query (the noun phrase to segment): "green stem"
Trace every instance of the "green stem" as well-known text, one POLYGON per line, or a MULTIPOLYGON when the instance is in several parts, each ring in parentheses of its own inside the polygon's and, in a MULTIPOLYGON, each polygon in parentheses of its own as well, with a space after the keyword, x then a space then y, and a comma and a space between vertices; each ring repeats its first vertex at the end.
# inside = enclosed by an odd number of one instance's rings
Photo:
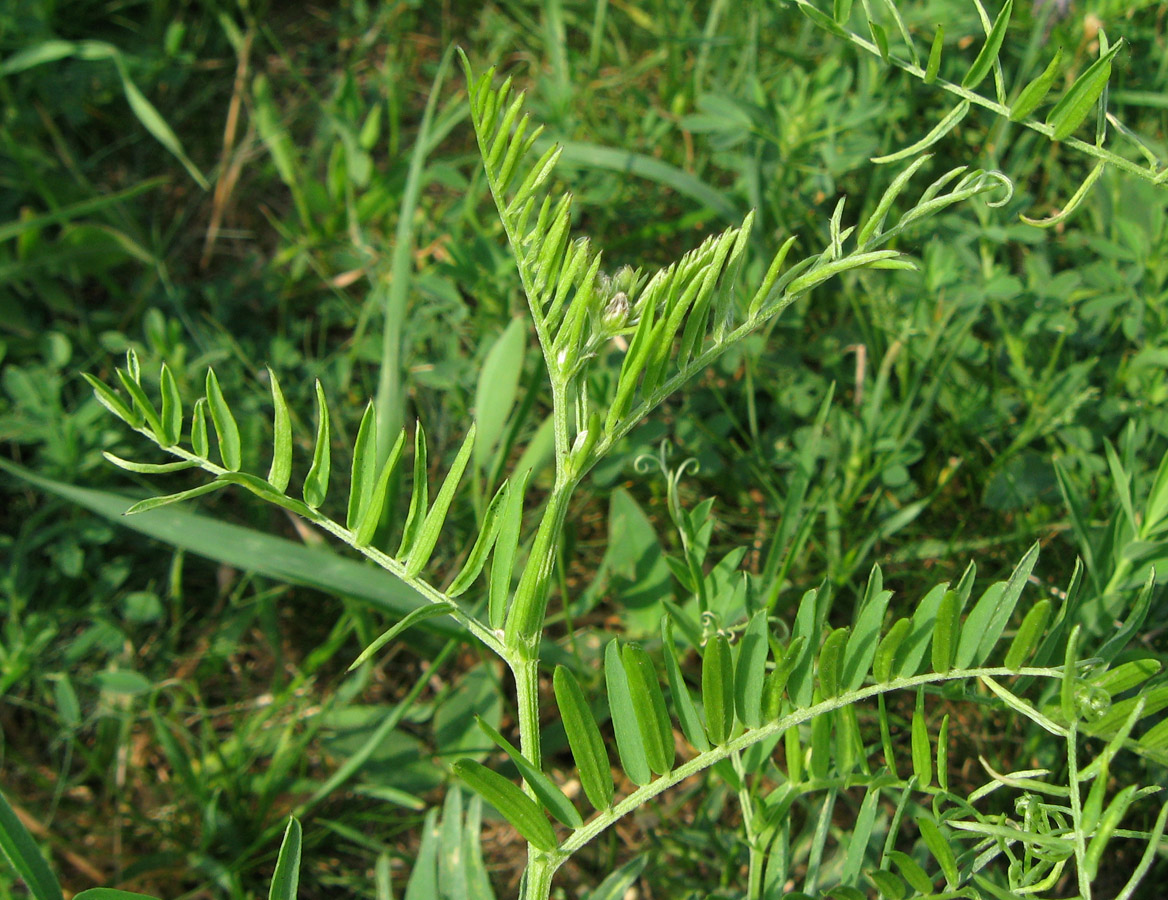
MULTIPOLYGON (((538 658, 521 658, 510 665, 515 680, 520 746, 521 753, 537 768, 541 768, 541 749, 539 737, 539 691, 538 658)), ((531 793, 525 782, 525 788, 531 793)))
POLYGON ((193 464, 219 479, 228 481, 247 490, 265 500, 297 514, 338 539, 415 590, 428 603, 450 605, 449 615, 462 625, 485 646, 510 663, 514 656, 506 654, 503 641, 485 624, 459 606, 442 591, 420 578, 408 573, 403 562, 372 546, 358 542, 354 531, 327 517, 303 503, 276 490, 259 477, 229 471, 205 458, 177 446, 162 447, 154 434, 144 427, 134 428, 166 452, 193 464))
POLYGON ((729 759, 739 780, 738 799, 743 818, 743 823, 749 854, 748 885, 746 896, 749 900, 760 900, 762 895, 765 855, 760 845, 759 836, 754 827, 754 810, 752 797, 747 781, 747 773, 743 764, 740 752, 734 752, 729 759))
POLYGON ((552 491, 533 542, 529 558, 522 573, 505 625, 504 644, 510 652, 504 657, 510 659, 537 658, 549 593, 562 531, 574 484, 557 485, 552 491))
POLYGON ((774 735, 837 709, 886 693, 924 685, 986 677, 1012 677, 1020 675, 1035 677, 1063 678, 1063 667, 1026 667, 1016 670, 999 667, 954 669, 944 674, 933 673, 893 679, 887 682, 848 692, 795 711, 779 719, 745 732, 732 740, 703 752, 664 775, 634 791, 578 828, 560 844, 559 852, 567 856, 578 850, 623 817, 665 791, 730 756, 774 735))
POLYGON ((560 854, 550 854, 541 852, 529 847, 529 855, 528 864, 525 871, 520 900, 549 900, 553 875, 567 856, 560 854))

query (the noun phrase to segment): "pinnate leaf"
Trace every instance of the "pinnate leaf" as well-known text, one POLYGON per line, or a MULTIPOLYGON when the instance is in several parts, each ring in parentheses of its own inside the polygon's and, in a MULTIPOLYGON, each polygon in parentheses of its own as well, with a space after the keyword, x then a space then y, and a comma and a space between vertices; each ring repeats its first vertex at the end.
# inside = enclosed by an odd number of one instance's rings
POLYGON ((579 828, 583 823, 582 817, 568 798, 559 787, 554 784, 548 776, 541 771, 481 716, 476 716, 477 724, 491 740, 509 756, 544 808, 564 824, 573 828, 579 828))
POLYGON ((630 694, 645 751, 646 758, 652 771, 664 775, 672 768, 675 757, 675 749, 671 724, 656 671, 646 651, 639 644, 626 644, 621 653, 630 694))
POLYGON ((428 561, 435 547, 456 491, 470 459, 475 439, 476 430, 473 423, 431 507, 419 529, 414 543, 405 562, 407 574, 417 575, 428 561))
POLYGON ((503 776, 470 759, 461 759, 452 766, 455 773, 503 816, 531 845, 546 852, 555 850, 557 843, 554 830, 539 806, 518 787, 503 776))
POLYGON ((1121 38, 1113 45, 1081 75, 1076 80, 1047 116, 1046 122, 1053 130, 1052 138, 1059 142, 1070 136, 1088 116, 1105 88, 1110 77, 1112 61, 1123 45, 1121 38))
POLYGON ((651 769, 618 643, 614 638, 606 647, 604 664, 607 693, 618 753, 625 773, 634 784, 645 785, 651 780, 651 769))
POLYGON ((735 709, 734 698, 734 675, 730 647, 725 637, 719 634, 711 637, 704 648, 702 673, 702 692, 707 734, 714 745, 725 743, 733 729, 735 709))
POLYGON ((239 429, 232 413, 224 397, 216 376, 212 369, 208 369, 206 379, 206 394, 207 404, 217 436, 219 451, 224 467, 231 471, 239 471, 241 464, 241 449, 239 429))
POLYGON ((740 719, 747 727, 757 727, 762 724, 762 710, 767 657, 769 649, 767 611, 763 609, 756 612, 751 618, 741 640, 735 675, 735 708, 740 719))
POLYGON ((590 708, 579 685, 571 671, 562 666, 557 666, 553 678, 553 685, 558 706, 583 790, 593 807, 599 810, 611 806, 614 794, 614 784, 606 747, 590 708))
POLYGON ((274 408, 273 425, 273 456, 267 480, 275 488, 282 493, 286 490, 291 474, 292 450, 292 437, 289 410, 275 372, 269 367, 270 384, 274 408))

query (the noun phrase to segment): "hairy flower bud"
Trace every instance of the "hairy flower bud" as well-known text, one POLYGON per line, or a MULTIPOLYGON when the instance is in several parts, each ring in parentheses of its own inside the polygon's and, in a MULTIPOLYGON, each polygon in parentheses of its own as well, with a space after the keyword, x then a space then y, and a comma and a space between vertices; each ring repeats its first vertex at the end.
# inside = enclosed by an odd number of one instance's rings
POLYGON ((619 291, 608 302, 602 314, 602 326, 609 331, 616 331, 623 327, 628 318, 629 310, 628 296, 625 292, 619 291))

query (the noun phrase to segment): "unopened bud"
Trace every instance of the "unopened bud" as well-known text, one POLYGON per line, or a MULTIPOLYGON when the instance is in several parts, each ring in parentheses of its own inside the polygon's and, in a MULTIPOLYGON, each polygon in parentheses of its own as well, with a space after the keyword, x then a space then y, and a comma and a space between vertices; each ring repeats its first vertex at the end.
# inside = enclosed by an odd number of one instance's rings
POLYGON ((619 268, 612 276, 612 285, 615 290, 621 292, 628 292, 633 290, 636 284, 639 274, 639 270, 635 270, 630 266, 626 265, 619 268))
POLYGON ((611 298, 606 306, 602 315, 602 323, 606 330, 619 330, 627 320, 629 312, 629 304, 627 294, 621 290, 611 298))

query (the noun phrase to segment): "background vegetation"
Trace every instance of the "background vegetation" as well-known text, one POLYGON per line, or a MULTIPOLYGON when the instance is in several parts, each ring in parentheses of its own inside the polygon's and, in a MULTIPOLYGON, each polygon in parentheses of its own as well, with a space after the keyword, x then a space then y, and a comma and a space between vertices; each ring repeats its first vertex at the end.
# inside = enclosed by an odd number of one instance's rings
MULTIPOLYGON (((502 472, 531 466, 536 487, 549 477, 547 407, 518 287, 474 148, 462 76, 439 66, 448 45, 459 43, 479 68, 498 63, 530 91, 532 111, 566 147, 560 171, 577 196, 578 226, 605 246, 607 266, 661 263, 757 209, 748 267, 759 268, 790 233, 805 253, 829 240, 826 224, 841 194, 869 207, 894 174, 868 162, 913 142, 949 110, 947 100, 814 25, 793 6, 771 3, 585 2, 269 4, 18 0, 0 10, 0 432, 5 458, 0 577, 0 782, 73 891, 104 882, 173 897, 262 896, 289 811, 306 818, 302 897, 381 896, 409 870, 426 810, 443 796, 442 761, 487 748, 471 712, 507 731, 500 672, 436 618, 370 672, 345 673, 358 651, 394 617, 395 597, 359 568, 342 568, 296 520, 236 493, 211 496, 201 509, 245 528, 215 560, 197 554, 207 520, 178 520, 179 550, 121 527, 127 475, 106 465, 101 450, 133 456, 133 440, 103 413, 78 371, 107 376, 130 347, 167 364, 188 397, 212 363, 245 428, 267 427, 245 407, 273 367, 295 412, 312 410, 314 378, 329 386, 337 445, 349 447, 368 396, 427 428, 434 470, 444 471, 473 415, 498 423, 499 452, 474 460, 473 484, 436 563, 454 570, 502 472), (317 555, 256 542, 255 532, 277 534, 317 555)), ((656 629, 664 603, 684 595, 666 557, 680 555, 665 472, 694 457, 678 483, 684 507, 717 493, 707 565, 765 573, 785 610, 826 577, 843 597, 860 596, 873 561, 900 596, 960 575, 972 556, 985 583, 1002 578, 1033 541, 1044 544, 1035 596, 1064 587, 1077 556, 1085 558, 1102 634, 1111 599, 1165 555, 1156 535, 1116 547, 1114 522, 1146 491, 1168 444, 1168 208, 1165 191, 1107 169, 1074 218, 1047 232, 1018 221, 1058 210, 1088 174, 1091 160, 975 109, 935 150, 930 172, 967 164, 1007 171, 1019 188, 1007 209, 961 208, 898 243, 920 256, 920 272, 866 273, 820 287, 635 432, 578 495, 568 535, 581 562, 558 573, 567 613, 554 629, 562 651, 590 664, 609 629, 637 637, 656 629)), ((1002 63, 1020 81, 1037 73, 1060 44, 1070 80, 1096 58, 1099 26, 1130 44, 1117 57, 1109 108, 1162 161, 1168 158, 1168 6, 1077 2, 1015 9, 1002 63)), ((727 787, 703 780, 672 792, 573 862, 584 885, 633 860, 643 897, 685 896, 690 883, 736 885, 744 858, 732 832, 710 827, 729 816, 727 787)), ((950 736, 955 779, 979 780, 978 754, 1000 771, 1049 763, 1040 732, 963 707, 950 736)), ((947 61, 982 38, 975 7, 960 0, 903 4, 907 25, 927 35, 944 21, 947 61)), ((499 891, 513 889, 522 845, 505 825, 488 823, 484 851, 499 891)), ((1160 604, 1140 637, 1146 654, 1165 654, 1160 604)), ((1119 884, 1133 863, 1120 851, 1112 861, 1119 884)))

